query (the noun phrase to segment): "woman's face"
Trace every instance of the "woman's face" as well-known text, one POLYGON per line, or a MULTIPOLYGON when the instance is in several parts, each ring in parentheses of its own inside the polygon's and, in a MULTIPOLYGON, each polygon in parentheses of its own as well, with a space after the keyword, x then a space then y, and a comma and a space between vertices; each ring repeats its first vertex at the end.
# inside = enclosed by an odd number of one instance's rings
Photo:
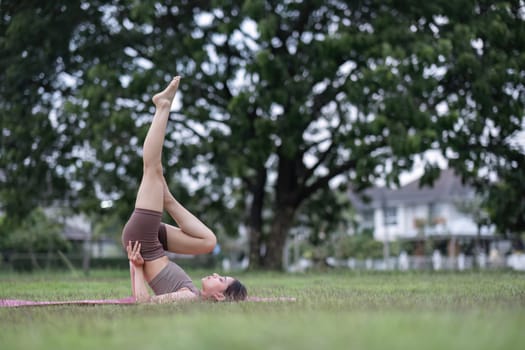
POLYGON ((222 276, 215 273, 213 274, 202 278, 202 293, 207 296, 212 296, 217 293, 223 293, 230 284, 234 281, 233 277, 226 276, 222 276))

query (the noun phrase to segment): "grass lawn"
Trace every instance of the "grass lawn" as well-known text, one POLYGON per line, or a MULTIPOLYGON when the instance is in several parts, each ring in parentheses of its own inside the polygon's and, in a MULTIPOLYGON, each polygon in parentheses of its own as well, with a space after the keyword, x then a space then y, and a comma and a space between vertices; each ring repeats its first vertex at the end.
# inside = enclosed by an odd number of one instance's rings
MULTIPOLYGON (((373 273, 338 271, 292 275, 272 273, 245 273, 237 276, 248 286, 250 294, 261 296, 292 296, 298 298, 297 302, 246 303, 223 303, 199 302, 158 305, 51 306, 14 308, 0 308, 0 349, 6 349, 220 349, 453 349, 523 349, 525 342, 525 274, 505 272, 464 273, 373 273)), ((0 274, 0 298, 55 300, 121 298, 129 295, 129 281, 125 271, 94 271, 90 277, 76 277, 66 273, 41 273, 30 275, 0 274)), ((189 271, 196 280, 205 274, 201 271, 189 271)))

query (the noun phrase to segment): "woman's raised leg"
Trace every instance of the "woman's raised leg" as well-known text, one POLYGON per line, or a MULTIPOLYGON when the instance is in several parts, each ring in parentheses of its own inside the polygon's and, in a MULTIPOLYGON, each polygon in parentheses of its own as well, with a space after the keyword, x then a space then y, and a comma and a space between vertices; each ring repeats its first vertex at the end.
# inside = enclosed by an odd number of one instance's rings
POLYGON ((147 134, 143 146, 143 175, 136 199, 135 208, 147 209, 162 212, 164 200, 163 201, 164 181, 161 160, 162 151, 167 123, 171 106, 179 85, 180 77, 176 76, 163 91, 155 95, 152 99, 156 109, 154 117, 147 134))
POLYGON ((183 254, 204 254, 213 251, 217 241, 215 234, 203 223, 174 198, 170 192, 164 179, 163 178, 164 194, 164 208, 175 221, 179 227, 170 225, 166 225, 167 251, 183 254))

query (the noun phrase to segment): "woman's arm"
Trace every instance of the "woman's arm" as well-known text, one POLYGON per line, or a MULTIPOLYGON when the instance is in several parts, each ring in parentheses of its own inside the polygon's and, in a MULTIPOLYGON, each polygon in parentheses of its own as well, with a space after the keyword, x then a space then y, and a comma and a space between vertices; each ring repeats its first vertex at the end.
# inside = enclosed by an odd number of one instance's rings
POLYGON ((160 295, 152 296, 149 300, 154 303, 168 303, 176 301, 183 301, 196 300, 200 298, 190 290, 186 288, 182 288, 176 292, 165 294, 160 295))
POLYGON ((134 268, 134 272, 132 280, 133 284, 133 295, 137 302, 150 302, 150 296, 145 283, 144 275, 142 266, 139 267, 135 266, 134 268))
POLYGON ((132 292, 133 297, 135 298, 137 302, 146 302, 150 300, 149 293, 145 284, 144 274, 143 272, 144 260, 140 254, 140 250, 141 244, 137 240, 132 247, 131 240, 127 247, 128 258, 130 263, 130 273, 132 292))
POLYGON ((133 263, 130 260, 129 262, 130 274, 131 284, 132 294, 135 298, 135 287, 134 282, 135 284, 135 279, 134 277, 135 271, 133 263))
POLYGON ((148 290, 145 283, 144 273, 143 271, 144 261, 140 253, 140 242, 136 242, 133 246, 130 241, 127 248, 128 258, 130 262, 130 273, 132 288, 132 292, 137 302, 167 303, 179 300, 191 300, 198 299, 197 295, 187 288, 182 288, 176 292, 150 297, 148 290))

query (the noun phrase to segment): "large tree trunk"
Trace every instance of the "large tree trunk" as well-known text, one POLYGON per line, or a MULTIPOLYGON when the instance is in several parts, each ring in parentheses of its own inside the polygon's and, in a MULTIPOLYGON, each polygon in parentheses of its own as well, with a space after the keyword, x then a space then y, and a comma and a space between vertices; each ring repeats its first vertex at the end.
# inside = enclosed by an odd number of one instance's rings
POLYGON ((257 269, 261 268, 262 263, 261 258, 261 242, 262 232, 258 229, 253 227, 249 227, 249 269, 257 269))
POLYGON ((299 173, 303 170, 302 159, 301 154, 297 153, 294 158, 280 153, 278 165, 278 175, 275 187, 275 203, 273 211, 273 219, 269 234, 265 237, 266 251, 262 259, 262 268, 272 270, 282 270, 284 266, 283 262, 285 244, 288 233, 293 224, 296 211, 300 202, 298 199, 298 189, 301 187, 299 183, 300 179, 299 173))
POLYGON ((275 214, 271 229, 266 245, 267 247, 265 256, 263 258, 263 268, 270 270, 282 270, 284 266, 284 260, 283 262, 285 244, 288 233, 293 223, 296 209, 291 206, 287 206, 279 209, 275 214))

